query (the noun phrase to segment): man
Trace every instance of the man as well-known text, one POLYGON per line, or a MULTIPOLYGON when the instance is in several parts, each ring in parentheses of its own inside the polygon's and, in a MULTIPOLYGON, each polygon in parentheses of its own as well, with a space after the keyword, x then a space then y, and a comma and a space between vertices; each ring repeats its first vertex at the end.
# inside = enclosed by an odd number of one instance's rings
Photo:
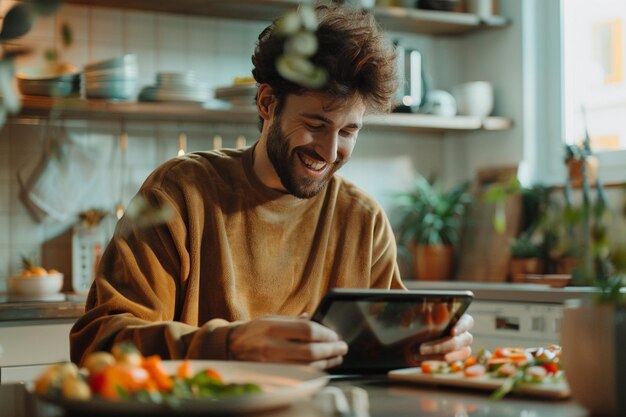
MULTIPOLYGON (((283 39, 273 34, 274 25, 260 35, 253 59, 253 74, 258 84, 257 106, 262 128, 258 142, 249 149, 194 153, 168 161, 152 173, 138 193, 151 204, 171 208, 174 214, 166 223, 153 227, 140 227, 123 218, 100 263, 99 271, 89 294, 85 315, 79 319, 71 331, 71 354, 73 362, 81 362, 90 351, 110 349, 115 341, 130 340, 145 354, 158 354, 165 358, 202 358, 305 363, 324 369, 340 364, 348 348, 335 332, 307 319, 328 289, 335 287, 370 288, 404 288, 397 268, 395 240, 389 222, 378 204, 356 187, 334 174, 351 156, 365 111, 388 110, 396 88, 395 53, 370 16, 335 6, 321 6, 316 9, 320 23, 316 33, 320 48, 312 58, 313 64, 327 70, 327 81, 321 89, 307 89, 283 77, 276 68, 277 59, 283 52, 283 39)), ((422 347, 421 353, 461 359, 470 354, 472 318, 465 315, 455 328, 453 337, 422 347)))

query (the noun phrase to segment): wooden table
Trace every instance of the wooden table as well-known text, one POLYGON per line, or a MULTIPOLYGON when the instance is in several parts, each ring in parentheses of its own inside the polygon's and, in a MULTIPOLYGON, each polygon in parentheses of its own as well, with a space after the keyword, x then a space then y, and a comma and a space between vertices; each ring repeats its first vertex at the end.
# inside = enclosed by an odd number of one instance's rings
MULTIPOLYGON (((511 396, 499 401, 493 401, 489 399, 488 393, 439 387, 430 387, 391 381, 384 378, 360 377, 341 379, 332 379, 331 385, 340 387, 358 386, 367 390, 370 404, 370 417, 440 416, 445 417, 487 416, 508 417, 589 417, 588 412, 571 400, 559 401, 534 399, 527 397, 511 396)), ((64 416, 63 410, 38 400, 28 393, 22 385, 0 385, 0 417, 59 417, 64 416)), ((331 417, 323 413, 310 402, 300 402, 288 408, 254 415, 285 417, 331 417)))

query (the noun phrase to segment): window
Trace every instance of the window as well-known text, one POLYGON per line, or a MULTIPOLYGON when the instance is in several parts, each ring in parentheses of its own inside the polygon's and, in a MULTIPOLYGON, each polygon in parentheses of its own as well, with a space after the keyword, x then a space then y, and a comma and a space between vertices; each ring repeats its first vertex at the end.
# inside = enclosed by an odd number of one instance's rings
POLYGON ((600 174, 607 182, 626 182, 626 77, 625 71, 626 45, 626 0, 563 0, 562 5, 562 31, 564 92, 564 138, 567 143, 581 143, 588 128, 592 150, 599 156, 601 169, 600 174))

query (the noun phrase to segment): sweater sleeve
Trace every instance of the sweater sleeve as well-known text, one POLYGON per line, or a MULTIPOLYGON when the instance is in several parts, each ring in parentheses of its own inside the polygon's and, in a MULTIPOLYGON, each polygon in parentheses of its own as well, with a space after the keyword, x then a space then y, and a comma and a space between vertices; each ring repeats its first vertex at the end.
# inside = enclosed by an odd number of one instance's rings
POLYGON ((179 321, 184 312, 186 317, 197 317, 197 312, 183 311, 195 307, 186 305, 192 291, 197 291, 188 279, 190 266, 188 250, 187 209, 175 202, 186 200, 174 198, 156 188, 144 188, 139 194, 153 205, 173 207, 173 214, 166 223, 154 226, 141 226, 140 221, 130 221, 126 215, 118 224, 116 231, 99 264, 98 272, 87 298, 85 314, 75 323, 70 334, 70 351, 72 362, 81 363, 89 353, 101 350, 110 350, 114 343, 123 340, 132 341, 144 355, 157 354, 164 358, 179 359, 184 358, 227 359, 226 349, 230 323, 220 319, 214 319, 200 325, 188 319, 186 323, 179 321))

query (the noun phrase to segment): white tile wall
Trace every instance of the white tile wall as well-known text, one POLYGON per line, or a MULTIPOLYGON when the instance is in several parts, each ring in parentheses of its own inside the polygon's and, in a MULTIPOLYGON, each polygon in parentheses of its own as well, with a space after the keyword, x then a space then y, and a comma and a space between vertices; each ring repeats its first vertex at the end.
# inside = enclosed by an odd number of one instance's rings
MULTIPOLYGON (((88 62, 111 58, 126 53, 137 53, 139 67, 138 88, 156 83, 156 72, 195 70, 199 81, 207 82, 212 87, 229 84, 234 76, 250 74, 249 57, 257 35, 247 23, 218 19, 106 8, 63 4, 55 16, 39 19, 34 29, 16 43, 33 47, 33 53, 17 62, 17 71, 45 64, 44 50, 57 46, 60 59, 81 68, 88 62), (73 44, 68 48, 62 48, 60 33, 63 23, 69 24, 73 34, 73 44)), ((184 126, 174 123, 128 123, 125 127, 129 137, 126 168, 122 173, 119 146, 120 123, 108 121, 72 122, 66 128, 82 145, 96 147, 104 166, 91 187, 91 192, 83 198, 79 205, 82 210, 94 207, 111 208, 120 199, 126 204, 151 171, 162 162, 177 155, 177 133, 183 129, 188 136, 188 151, 210 149, 213 135, 223 134, 225 146, 234 146, 235 133, 229 133, 220 128, 204 125, 184 126)), ((61 221, 45 218, 39 224, 19 198, 21 189, 17 177, 19 172, 26 181, 42 156, 47 131, 44 126, 12 124, 4 127, 0 132, 0 292, 4 289, 4 283, 7 277, 19 271, 21 255, 40 257, 42 244, 64 232, 74 223, 72 219, 61 221)), ((4 15, 15 2, 11 0, 0 0, 0 14, 4 15)))

